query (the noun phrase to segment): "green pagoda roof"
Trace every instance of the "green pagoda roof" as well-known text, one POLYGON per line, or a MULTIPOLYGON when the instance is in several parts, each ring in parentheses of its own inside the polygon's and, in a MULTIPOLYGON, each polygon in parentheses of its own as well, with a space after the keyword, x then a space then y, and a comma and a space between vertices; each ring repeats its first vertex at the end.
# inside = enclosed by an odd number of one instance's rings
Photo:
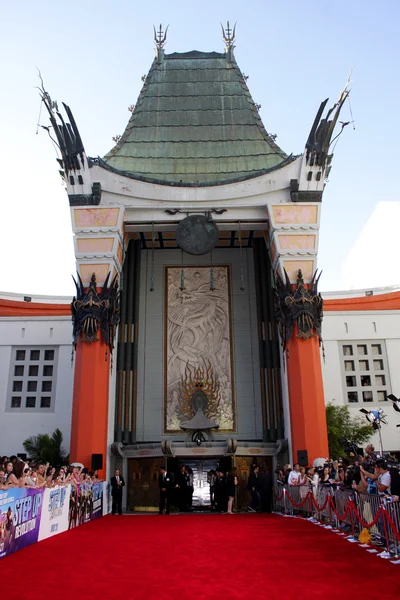
POLYGON ((165 55, 162 51, 160 57, 154 60, 125 131, 114 148, 100 162, 106 168, 136 179, 170 185, 194 186, 217 185, 255 177, 280 167, 292 160, 275 143, 265 129, 244 78, 232 55, 213 52, 207 53, 195 51, 165 55))

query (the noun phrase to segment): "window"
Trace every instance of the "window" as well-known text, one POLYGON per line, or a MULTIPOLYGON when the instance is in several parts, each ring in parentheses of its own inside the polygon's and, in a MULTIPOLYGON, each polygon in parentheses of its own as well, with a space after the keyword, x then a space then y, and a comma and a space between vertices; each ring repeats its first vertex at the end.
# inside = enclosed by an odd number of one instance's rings
POLYGON ((352 403, 354 403, 358 402, 358 393, 356 392, 348 392, 347 397, 348 395, 348 401, 352 403))
POLYGON ((389 374, 387 362, 385 345, 383 341, 378 342, 374 341, 350 342, 346 341, 346 343, 341 343, 342 367, 342 373, 345 395, 349 403, 370 403, 387 402, 387 397, 390 392, 389 374), (351 361, 346 357, 355 357, 351 361))
POLYGON ((8 391, 7 410, 25 412, 38 411, 49 412, 54 411, 58 349, 53 347, 30 347, 28 348, 13 348, 11 362, 8 391))

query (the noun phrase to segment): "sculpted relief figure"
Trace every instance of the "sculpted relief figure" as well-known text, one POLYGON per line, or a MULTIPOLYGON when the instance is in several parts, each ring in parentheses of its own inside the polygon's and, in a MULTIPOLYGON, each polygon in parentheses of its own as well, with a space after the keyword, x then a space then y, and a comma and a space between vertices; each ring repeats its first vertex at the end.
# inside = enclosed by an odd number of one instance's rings
POLYGON ((187 363, 193 366, 204 368, 210 363, 219 382, 221 399, 220 410, 217 420, 220 430, 232 430, 234 426, 231 381, 229 298, 227 267, 214 267, 215 290, 211 291, 209 280, 209 267, 185 268, 185 289, 181 292, 180 287, 181 268, 168 267, 168 278, 166 355, 167 365, 167 387, 166 430, 171 431, 180 431, 180 423, 183 417, 179 413, 179 384, 187 363))

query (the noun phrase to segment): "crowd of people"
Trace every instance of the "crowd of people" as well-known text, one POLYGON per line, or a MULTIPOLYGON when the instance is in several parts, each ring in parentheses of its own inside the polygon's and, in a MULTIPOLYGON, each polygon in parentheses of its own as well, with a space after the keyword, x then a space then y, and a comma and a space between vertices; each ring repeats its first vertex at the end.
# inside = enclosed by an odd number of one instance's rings
POLYGON ((98 472, 93 470, 89 470, 81 465, 67 465, 56 468, 48 463, 23 460, 14 455, 8 457, 3 455, 0 459, 0 489, 5 490, 18 487, 37 488, 53 487, 59 485, 89 483, 99 481, 98 472))
MULTIPOLYGON (((182 465, 178 473, 174 474, 168 472, 163 466, 160 470, 159 479, 160 498, 159 513, 169 514, 172 507, 176 507, 181 512, 188 512, 192 511, 193 487, 193 473, 190 467, 182 465)), ((209 486, 211 510, 221 513, 232 514, 237 510, 237 493, 239 482, 237 469, 234 467, 227 472, 220 468, 208 471, 207 480, 209 486)), ((247 508, 248 512, 272 512, 272 490, 273 484, 271 475, 266 468, 261 469, 253 463, 247 483, 250 502, 247 508)))
POLYGON ((305 467, 298 464, 287 465, 277 473, 277 479, 279 483, 291 486, 300 486, 300 496, 304 498, 311 489, 315 495, 319 486, 328 486, 334 489, 343 489, 354 490, 360 493, 376 494, 387 497, 398 503, 400 495, 400 473, 398 465, 389 465, 385 460, 375 453, 374 445, 370 444, 366 448, 364 456, 358 455, 351 460, 346 457, 333 461, 326 460, 324 464, 311 467, 305 467))

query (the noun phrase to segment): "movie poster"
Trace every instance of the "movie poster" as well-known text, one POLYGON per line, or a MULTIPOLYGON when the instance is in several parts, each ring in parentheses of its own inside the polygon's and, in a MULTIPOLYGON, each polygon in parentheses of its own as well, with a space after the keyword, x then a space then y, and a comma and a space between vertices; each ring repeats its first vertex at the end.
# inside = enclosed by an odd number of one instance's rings
POLYGON ((96 482, 92 484, 92 510, 91 519, 97 519, 103 515, 103 482, 96 482))
POLYGON ((51 489, 45 489, 44 491, 42 512, 39 533, 39 541, 65 531, 68 529, 68 515, 70 500, 70 485, 61 487, 61 485, 51 489))
POLYGON ((44 489, 12 488, 6 491, 0 490, 0 558, 8 555, 32 544, 38 541, 40 523, 43 501, 44 489))

